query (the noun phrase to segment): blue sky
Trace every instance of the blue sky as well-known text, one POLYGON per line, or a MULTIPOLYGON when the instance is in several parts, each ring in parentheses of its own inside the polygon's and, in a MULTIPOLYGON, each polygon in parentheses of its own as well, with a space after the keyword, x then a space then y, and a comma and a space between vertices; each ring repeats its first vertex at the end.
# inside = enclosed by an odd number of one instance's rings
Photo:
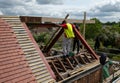
POLYGON ((7 15, 28 16, 32 16, 49 17, 64 18, 68 12, 70 15, 70 17, 68 18, 78 19, 82 20, 84 12, 88 13, 87 14, 87 19, 96 18, 98 18, 101 22, 114 21, 119 21, 120 17, 120 0, 0 0, 0 15, 7 15))

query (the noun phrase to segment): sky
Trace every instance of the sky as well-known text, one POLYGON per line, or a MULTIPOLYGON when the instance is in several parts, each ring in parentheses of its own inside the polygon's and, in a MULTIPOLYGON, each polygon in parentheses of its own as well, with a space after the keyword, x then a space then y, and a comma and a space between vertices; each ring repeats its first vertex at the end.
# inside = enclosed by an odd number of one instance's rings
POLYGON ((120 21, 120 0, 0 0, 0 15, 6 15, 15 16, 13 15, 22 16, 34 16, 47 17, 64 18, 67 14, 71 15, 69 17, 69 19, 77 19, 81 20, 84 19, 84 12, 86 12, 86 19, 96 18, 100 20, 102 22, 106 22, 110 21, 111 22, 116 21, 116 22, 120 21))

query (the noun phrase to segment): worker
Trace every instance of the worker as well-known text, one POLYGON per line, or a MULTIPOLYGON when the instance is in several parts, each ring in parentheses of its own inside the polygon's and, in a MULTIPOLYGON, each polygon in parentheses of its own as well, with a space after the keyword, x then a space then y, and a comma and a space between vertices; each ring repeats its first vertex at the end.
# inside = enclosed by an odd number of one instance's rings
POLYGON ((100 39, 98 35, 95 39, 94 49, 96 50, 100 48, 100 39))
POLYGON ((75 36, 73 31, 74 30, 72 29, 76 27, 72 24, 66 22, 68 21, 64 20, 60 26, 64 29, 64 34, 62 46, 63 46, 63 55, 64 57, 68 57, 71 52, 71 44, 72 40, 75 36))
POLYGON ((102 37, 101 35, 98 35, 95 39, 94 49, 97 50, 105 48, 104 47, 102 37))
MULTIPOLYGON (((81 44, 80 46, 80 41, 75 33, 75 37, 73 39, 73 52, 75 50, 76 44, 77 46, 77 55, 79 52, 81 47, 82 48, 81 44)), ((75 22, 74 24, 76 29, 79 31, 79 28, 77 24, 75 22)))
POLYGON ((100 53, 100 58, 99 59, 102 66, 102 70, 101 73, 102 71, 101 78, 102 78, 101 81, 103 83, 103 78, 105 83, 106 83, 105 80, 106 82, 106 78, 110 76, 109 68, 111 67, 113 63, 106 54, 102 53, 101 55, 100 53))
POLYGON ((101 64, 101 65, 105 65, 107 56, 105 55, 107 54, 102 53, 101 55, 100 53, 100 56, 99 60, 101 64))

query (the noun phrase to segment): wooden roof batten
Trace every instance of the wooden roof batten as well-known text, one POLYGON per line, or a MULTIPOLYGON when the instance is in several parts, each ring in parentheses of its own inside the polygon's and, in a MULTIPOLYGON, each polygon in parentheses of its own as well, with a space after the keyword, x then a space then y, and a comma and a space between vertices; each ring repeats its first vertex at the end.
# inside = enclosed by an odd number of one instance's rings
MULTIPOLYGON (((56 23, 61 22, 65 19, 63 18, 58 18, 44 17, 40 17, 26 16, 20 16, 21 21, 27 23, 42 23, 49 22, 56 23)), ((73 19, 68 19, 66 20, 70 23, 83 23, 83 20, 73 19)), ((86 20, 87 25, 88 23, 93 24, 95 23, 95 20, 86 20)))
MULTIPOLYGON (((32 76, 35 77, 35 81, 37 81, 39 83, 45 83, 52 82, 50 83, 54 82, 54 78, 55 78, 54 74, 49 66, 49 65, 45 59, 40 49, 38 49, 38 47, 32 36, 32 35, 29 30, 28 27, 24 24, 26 23, 22 23, 19 16, 0 16, 0 19, 4 20, 5 22, 9 24, 9 25, 13 31, 12 34, 13 32, 16 36, 16 40, 19 42, 16 44, 19 44, 21 49, 22 49, 24 55, 26 60, 25 60, 28 64, 29 70, 30 68, 32 72, 30 72, 34 75, 32 76), (43 74, 44 72, 44 76, 43 74)), ((8 30, 6 28, 8 27, 6 26, 4 26, 2 25, 4 25, 2 21, 1 23, 1 28, 2 26, 4 27, 5 29, 1 29, 2 31, 0 32, 4 33, 2 32, 6 32, 5 30, 7 30, 8 33, 8 30)), ((1 36, 3 38, 4 38, 4 34, 3 37, 1 36)), ((11 40, 10 45, 12 42, 11 40)), ((16 47, 11 48, 13 49, 16 47)), ((6 35, 5 35, 5 36, 9 37, 6 35)), ((7 54, 10 55, 10 53, 7 54)), ((12 54, 11 54, 12 56, 14 55, 12 54)), ((24 82, 27 83, 29 82, 24 82)), ((33 83, 35 82, 30 82, 33 83)), ((7 44, 9 44, 8 42, 7 44)), ((6 49, 5 51, 7 51, 6 49)), ((12 52, 14 52, 13 50, 12 52)), ((17 74, 16 76, 18 76, 17 74)), ((7 75, 6 77, 8 77, 7 75)), ((26 80, 28 80, 27 78, 26 80)), ((1 83, 1 79, 0 82, 1 83)), ((24 83, 23 81, 22 83, 24 83)), ((9 36, 9 33, 8 34, 9 36)))

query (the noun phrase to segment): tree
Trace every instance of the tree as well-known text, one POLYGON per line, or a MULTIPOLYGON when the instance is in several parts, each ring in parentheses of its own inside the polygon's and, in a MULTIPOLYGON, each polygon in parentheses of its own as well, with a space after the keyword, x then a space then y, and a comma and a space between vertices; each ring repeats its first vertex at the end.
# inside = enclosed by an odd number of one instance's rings
POLYGON ((98 38, 101 38, 102 42, 105 47, 112 46, 110 47, 120 48, 120 42, 119 44, 120 36, 119 31, 116 31, 116 28, 112 26, 110 27, 108 27, 102 28, 101 33, 98 34, 100 35, 96 35, 100 37, 98 38))
MULTIPOLYGON (((96 36, 97 35, 100 33, 102 28, 102 24, 97 18, 94 18, 90 20, 95 20, 95 24, 86 24, 86 28, 85 37, 87 39, 94 39, 96 36)), ((83 25, 81 25, 81 34, 83 30, 83 25)))

